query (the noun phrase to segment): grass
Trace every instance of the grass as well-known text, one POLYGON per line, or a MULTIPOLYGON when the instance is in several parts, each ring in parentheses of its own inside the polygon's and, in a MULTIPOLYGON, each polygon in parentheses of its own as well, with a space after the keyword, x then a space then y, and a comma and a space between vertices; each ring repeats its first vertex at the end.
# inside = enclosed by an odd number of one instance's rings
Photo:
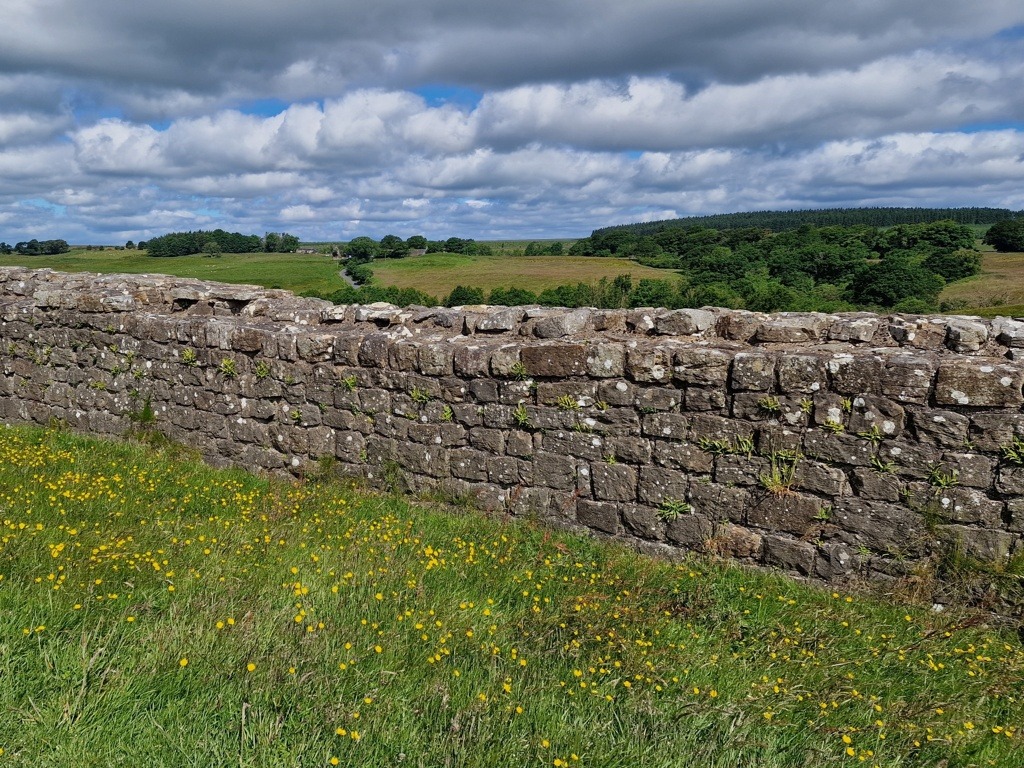
POLYGON ((526 257, 497 255, 491 256, 471 256, 445 253, 376 261, 372 265, 375 279, 382 285, 418 289, 429 295, 445 297, 458 285, 482 288, 485 292, 497 288, 517 287, 535 292, 565 284, 596 283, 604 276, 610 280, 621 274, 631 274, 636 281, 642 278, 665 279, 675 276, 675 272, 645 267, 626 259, 565 256, 526 257))
POLYGON ((957 309, 958 313, 986 316, 1024 316, 1024 253, 999 253, 992 251, 990 246, 981 246, 985 251, 982 258, 982 273, 951 284, 942 291, 939 300, 962 302, 965 309, 957 309))
POLYGON ((334 484, 273 482, 184 460, 178 448, 159 453, 131 443, 101 442, 56 430, 0 427, 0 764, 21 766, 204 765, 711 766, 1021 766, 1023 653, 1018 639, 967 617, 834 592, 704 561, 672 564, 645 559, 618 547, 549 533, 532 524, 418 508, 396 497, 361 494, 334 484))
POLYGON ((257 253, 227 254, 214 258, 197 255, 172 258, 152 258, 139 251, 96 251, 74 250, 65 254, 50 256, 38 256, 0 255, 0 266, 46 267, 65 272, 136 273, 156 273, 233 283, 240 283, 282 288, 298 293, 313 291, 328 294, 341 288, 346 284, 339 274, 339 266, 330 258, 322 255, 257 253))

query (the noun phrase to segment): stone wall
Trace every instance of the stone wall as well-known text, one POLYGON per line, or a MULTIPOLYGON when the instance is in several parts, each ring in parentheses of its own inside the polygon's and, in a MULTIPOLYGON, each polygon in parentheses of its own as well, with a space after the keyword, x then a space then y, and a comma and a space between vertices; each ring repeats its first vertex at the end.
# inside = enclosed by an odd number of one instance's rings
POLYGON ((954 551, 1001 566, 1024 549, 1024 322, 957 317, 797 314, 766 315, 732 310, 571 310, 535 308, 339 306, 274 290, 150 276, 96 276, 1 268, 0 278, 0 416, 9 423, 63 421, 77 430, 122 435, 151 407, 161 433, 198 448, 212 463, 302 474, 316 462, 373 482, 398 481, 411 490, 470 496, 479 506, 630 540, 649 552, 699 549, 824 579, 905 576, 954 551))

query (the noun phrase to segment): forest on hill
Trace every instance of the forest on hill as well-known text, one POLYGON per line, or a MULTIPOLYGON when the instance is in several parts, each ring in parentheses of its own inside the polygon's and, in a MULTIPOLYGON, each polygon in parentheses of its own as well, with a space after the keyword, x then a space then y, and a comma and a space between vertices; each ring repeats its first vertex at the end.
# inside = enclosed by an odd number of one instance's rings
POLYGON ((666 229, 695 226, 723 229, 754 227, 780 232, 808 225, 820 227, 864 225, 881 228, 905 224, 928 223, 945 220, 967 225, 989 225, 1002 221, 1024 217, 1024 211, 985 207, 935 208, 905 207, 867 207, 806 210, 741 212, 687 217, 665 220, 615 225, 594 230, 592 237, 606 233, 611 230, 627 230, 643 235, 651 235, 666 229))

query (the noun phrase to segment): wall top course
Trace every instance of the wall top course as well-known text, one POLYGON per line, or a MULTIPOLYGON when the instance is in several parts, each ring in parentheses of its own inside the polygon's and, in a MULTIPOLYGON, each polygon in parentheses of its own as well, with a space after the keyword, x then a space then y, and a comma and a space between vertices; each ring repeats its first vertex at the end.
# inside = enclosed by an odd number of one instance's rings
POLYGON ((664 346, 677 342, 709 348, 820 351, 840 356, 845 353, 874 354, 885 362, 892 354, 928 352, 946 358, 1005 358, 1008 362, 1024 360, 1024 319, 1001 317, 879 315, 868 313, 762 313, 709 307, 673 310, 645 308, 615 310, 485 306, 437 307, 400 307, 383 303, 364 305, 335 305, 320 299, 298 297, 287 291, 150 274, 132 275, 71 274, 18 267, 0 267, 0 312, 4 317, 39 310, 73 310, 86 313, 136 313, 185 317, 218 317, 243 326, 273 325, 278 331, 334 333, 350 328, 367 333, 374 330, 396 338, 465 343, 510 342, 517 336, 534 344, 561 339, 607 341, 664 346))

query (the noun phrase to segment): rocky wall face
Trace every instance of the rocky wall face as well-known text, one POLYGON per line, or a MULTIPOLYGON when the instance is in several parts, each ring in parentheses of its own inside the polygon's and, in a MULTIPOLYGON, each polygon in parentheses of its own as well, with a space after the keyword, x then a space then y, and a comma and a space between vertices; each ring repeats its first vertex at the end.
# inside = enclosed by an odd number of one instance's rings
POLYGON ((278 291, 156 276, 97 276, 0 267, 0 418, 8 422, 63 423, 97 434, 124 434, 151 408, 158 431, 200 450, 211 463, 300 474, 326 459, 341 472, 414 490, 471 497, 478 506, 632 541, 650 553, 702 550, 831 581, 854 575, 898 579, 955 552, 1000 568, 1024 551, 1024 321, 957 317, 796 314, 765 315, 734 310, 567 310, 550 308, 339 306, 278 291))

